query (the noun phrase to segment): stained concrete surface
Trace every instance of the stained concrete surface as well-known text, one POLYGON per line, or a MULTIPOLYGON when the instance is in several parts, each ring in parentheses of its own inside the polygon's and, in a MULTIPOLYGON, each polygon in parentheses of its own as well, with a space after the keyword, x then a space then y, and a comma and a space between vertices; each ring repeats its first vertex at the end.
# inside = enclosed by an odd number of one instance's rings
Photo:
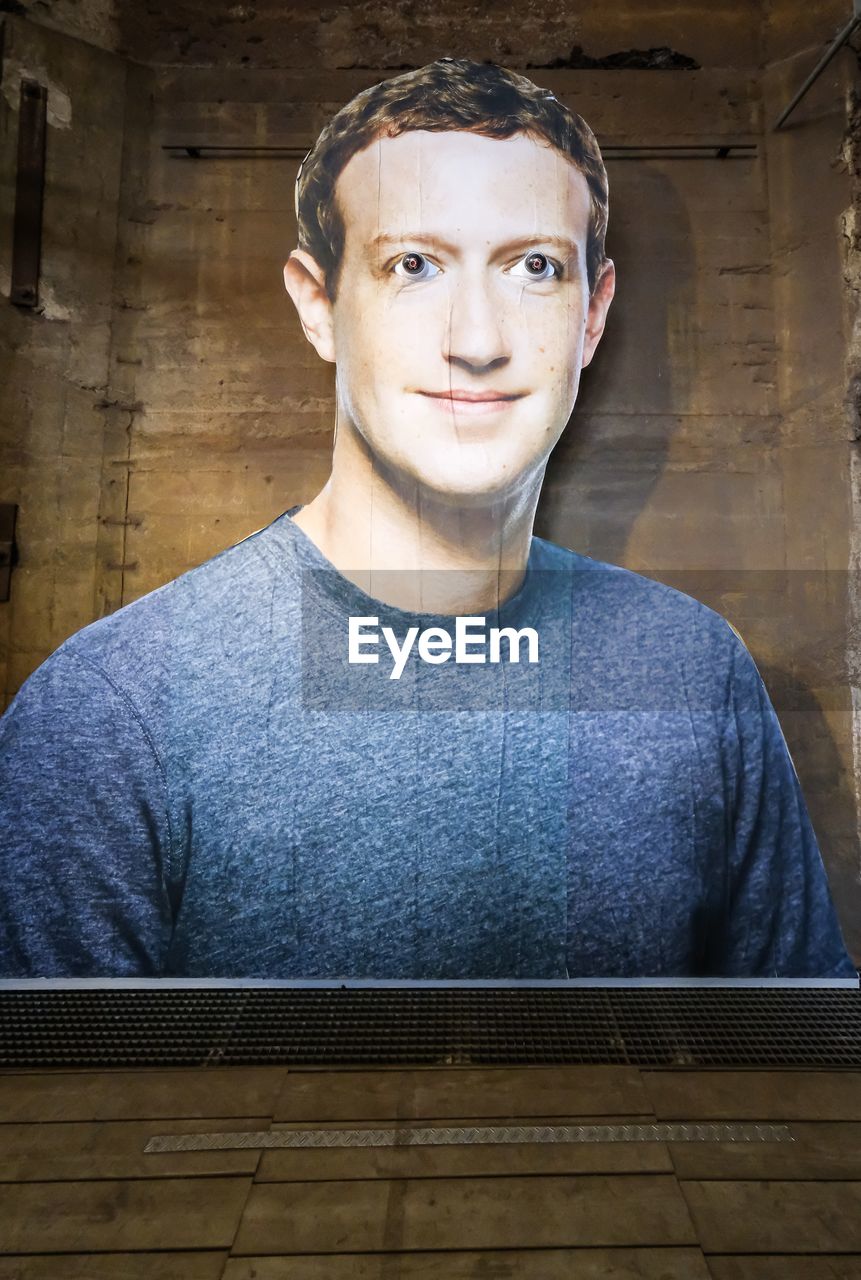
POLYGON ((487 1107, 477 1106, 479 1077, 513 1122, 529 1122, 545 1104, 550 1123, 570 1117, 569 1106, 584 1096, 607 1107, 606 1123, 624 1122, 618 1067, 503 1068, 354 1071, 222 1068, 104 1072, 7 1072, 0 1075, 0 1280, 272 1280, 289 1276, 293 1280, 425 1280, 442 1274, 455 1280, 591 1278, 622 1280, 856 1280, 861 1271, 861 1241, 858 1236, 861 1153, 856 1137, 861 1077, 857 1071, 628 1071, 627 1089, 655 1102, 651 1116, 749 1118, 787 1123, 794 1143, 625 1143, 596 1145, 616 1163, 578 1165, 577 1152, 536 1144, 484 1150, 484 1172, 463 1162, 464 1147, 431 1147, 435 1167, 387 1167, 383 1158, 412 1152, 364 1148, 146 1154, 142 1149, 153 1132, 261 1131, 273 1125, 286 1093, 304 1099, 304 1124, 361 1126, 383 1096, 400 1103, 399 1128, 438 1122, 437 1114, 460 1096, 467 1126, 488 1124, 487 1107), (304 1161, 273 1178, 266 1159, 293 1153, 304 1161), (839 1159, 840 1170, 822 1165, 828 1151, 839 1159), (243 1161, 226 1176, 225 1159, 243 1161))

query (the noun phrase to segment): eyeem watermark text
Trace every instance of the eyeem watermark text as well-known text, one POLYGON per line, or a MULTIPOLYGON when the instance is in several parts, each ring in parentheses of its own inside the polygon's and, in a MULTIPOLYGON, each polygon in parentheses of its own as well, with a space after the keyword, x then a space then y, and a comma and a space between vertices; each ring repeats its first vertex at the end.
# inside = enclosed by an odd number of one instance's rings
POLYGON ((484 616, 456 616, 454 639, 443 627, 429 627, 421 631, 417 626, 409 627, 402 643, 389 626, 379 627, 379 618, 372 616, 350 616, 349 621, 349 637, 348 658, 350 664, 377 664, 380 660, 380 638, 384 640, 392 660, 390 679, 399 679, 414 648, 420 660, 433 665, 441 664, 453 659, 456 664, 497 664, 503 661, 519 664, 521 642, 526 641, 526 662, 533 664, 539 661, 539 637, 533 628, 486 628, 484 616), (506 646, 506 658, 501 657, 503 642, 506 646))

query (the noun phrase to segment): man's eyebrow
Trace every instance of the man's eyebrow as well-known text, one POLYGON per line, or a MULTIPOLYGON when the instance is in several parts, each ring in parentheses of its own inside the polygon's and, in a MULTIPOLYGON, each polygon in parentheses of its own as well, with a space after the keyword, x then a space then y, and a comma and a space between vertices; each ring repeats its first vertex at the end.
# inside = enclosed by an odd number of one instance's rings
POLYGON ((455 254, 458 250, 457 247, 444 239, 431 233, 424 231, 422 232, 388 233, 382 233, 373 238, 369 243, 369 248, 374 249, 421 243, 442 249, 455 254))
POLYGON ((569 256, 577 254, 579 247, 578 241, 565 236, 551 233, 537 233, 520 237, 501 246, 499 252, 504 253, 520 249, 524 251, 537 245, 549 245, 563 251, 569 256))
MULTIPOLYGON (((461 252, 461 246, 454 245, 443 237, 427 231, 396 233, 380 233, 369 242, 369 248, 373 250, 382 248, 400 246, 409 246, 421 244, 441 249, 455 255, 461 252)), ((494 251, 494 256, 502 256, 515 250, 526 250, 540 244, 558 248, 570 256, 578 252, 578 242, 565 236, 537 232, 516 238, 498 246, 494 251)))

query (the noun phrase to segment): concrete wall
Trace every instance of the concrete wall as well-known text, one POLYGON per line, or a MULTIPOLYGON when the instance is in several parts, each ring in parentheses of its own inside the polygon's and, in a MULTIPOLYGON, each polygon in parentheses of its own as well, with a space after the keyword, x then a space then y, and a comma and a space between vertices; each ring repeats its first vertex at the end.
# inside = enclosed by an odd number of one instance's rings
POLYGON ((858 239, 850 234, 861 208, 861 189, 851 167, 858 143, 858 58, 853 49, 844 48, 777 133, 771 127, 814 65, 826 38, 850 18, 850 6, 830 4, 818 8, 787 0, 768 8, 764 30, 763 116, 774 300, 783 521, 786 533, 786 574, 780 630, 769 639, 764 623, 751 630, 751 645, 763 655, 766 678, 772 688, 820 839, 845 932, 856 957, 861 956, 861 902, 859 836, 859 684, 858 538, 861 522, 853 509, 851 475, 858 453, 859 413, 857 386, 861 363, 857 332, 858 239))
POLYGON ((0 682, 7 697, 67 636, 96 617, 95 588, 105 422, 104 403, 108 395, 118 217, 123 161, 123 123, 126 109, 127 67, 121 59, 56 33, 19 21, 7 22, 0 113, 0 290, 3 296, 0 329, 0 501, 19 503, 18 540, 21 561, 12 576, 11 601, 0 605, 0 682), (34 312, 8 304, 20 83, 23 75, 49 85, 49 105, 40 305, 34 312))
POLYGON ((335 70, 362 68, 393 69, 453 54, 503 62, 513 66, 553 66, 587 57, 603 58, 633 49, 669 48, 708 67, 751 66, 759 59, 760 6, 743 0, 664 0, 660 5, 624 0, 608 4, 559 5, 558 0, 533 0, 521 9, 504 0, 441 0, 433 5, 408 4, 401 0, 343 0, 339 3, 285 4, 279 0, 184 0, 178 5, 142 4, 134 0, 4 0, 3 8, 145 63, 163 65, 335 70))
MULTIPOLYGON (((853 316, 851 208, 860 191, 845 149, 857 67, 845 50, 779 136, 769 126, 846 14, 843 5, 807 6, 782 0, 774 5, 662 6, 659 14, 614 6, 612 19, 585 12, 566 31, 594 56, 666 43, 703 64, 693 71, 536 69, 531 73, 585 115, 604 145, 756 143, 756 154, 740 157, 610 159, 611 213, 608 243, 620 280, 605 339, 582 385, 577 411, 551 462, 536 532, 589 554, 653 573, 715 606, 739 627, 767 680, 808 798, 850 945, 861 960, 857 741, 853 719, 849 564, 856 551, 850 478, 858 425, 848 407, 853 316)), ((104 131, 102 146, 49 154, 81 234, 77 259, 58 257, 46 232, 45 279, 70 314, 61 322, 12 312, 5 355, 13 379, 6 402, 30 407, 3 414, 12 467, 0 498, 21 501, 22 564, 13 577, 13 604, 0 607, 8 648, 7 692, 75 628, 170 579, 315 493, 326 478, 332 426, 332 374, 304 340, 281 282, 281 265, 295 238, 292 191, 298 158, 176 159, 164 143, 251 142, 288 145, 301 155, 334 109, 381 74, 357 69, 453 52, 407 26, 400 5, 374 24, 363 6, 339 7, 298 59, 298 30, 258 4, 252 17, 212 25, 202 12, 186 25, 194 46, 183 56, 174 31, 143 32, 125 12, 113 15, 118 43, 163 61, 223 59, 226 67, 163 66, 151 72, 16 20, 13 49, 36 48, 61 61, 76 115, 104 131), (241 39, 263 22, 270 35, 237 57, 241 39)), ((499 45, 506 8, 485 6, 464 52, 518 64, 553 61, 563 36, 549 7, 526 54, 527 27, 506 25, 509 54, 499 45)), ((2 172, 12 172, 14 120, 7 112, 2 172)))

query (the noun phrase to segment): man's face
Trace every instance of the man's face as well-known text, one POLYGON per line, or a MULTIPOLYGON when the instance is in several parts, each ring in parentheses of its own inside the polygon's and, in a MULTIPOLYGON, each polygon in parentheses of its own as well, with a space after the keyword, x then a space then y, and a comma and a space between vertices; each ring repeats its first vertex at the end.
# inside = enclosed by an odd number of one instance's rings
POLYGON ((585 179, 561 153, 523 134, 500 140, 466 132, 411 132, 378 140, 351 158, 337 181, 337 196, 345 227, 345 244, 331 326, 340 426, 349 423, 363 437, 376 461, 410 487, 417 483, 436 498, 460 503, 509 495, 538 478, 571 413, 583 365, 591 358, 612 293, 612 278, 590 303, 586 270, 589 193, 585 179))

